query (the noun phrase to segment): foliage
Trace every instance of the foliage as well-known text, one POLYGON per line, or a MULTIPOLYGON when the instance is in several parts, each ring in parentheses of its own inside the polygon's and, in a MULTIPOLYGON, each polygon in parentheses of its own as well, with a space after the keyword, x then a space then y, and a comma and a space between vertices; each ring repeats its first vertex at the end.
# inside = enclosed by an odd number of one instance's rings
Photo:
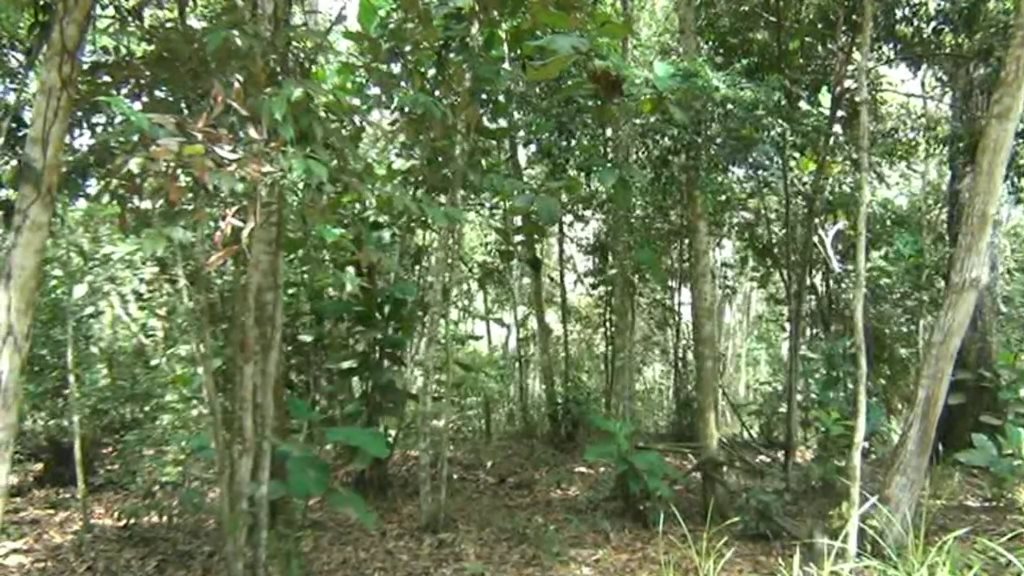
POLYGON ((584 457, 587 461, 608 463, 613 469, 615 494, 629 514, 651 521, 664 511, 673 498, 672 481, 680 478, 679 473, 656 451, 636 448, 633 426, 626 422, 608 419, 593 413, 588 419, 591 426, 602 436, 588 444, 584 457))

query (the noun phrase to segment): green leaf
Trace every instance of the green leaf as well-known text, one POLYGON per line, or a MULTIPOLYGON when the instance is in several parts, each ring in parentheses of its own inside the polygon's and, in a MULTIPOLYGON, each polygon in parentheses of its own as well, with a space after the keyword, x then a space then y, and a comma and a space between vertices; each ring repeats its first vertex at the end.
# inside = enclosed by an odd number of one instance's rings
POLYGON ((372 34, 380 18, 380 8, 374 0, 360 0, 358 11, 357 20, 363 32, 368 34, 372 34))
POLYGON ((206 149, 204 145, 199 143, 191 143, 193 144, 188 144, 182 147, 181 151, 183 156, 189 157, 192 156, 201 156, 206 153, 206 149))
POLYGON ((587 446, 584 453, 584 460, 588 462, 615 462, 620 456, 618 446, 613 442, 603 442, 594 444, 587 446))
POLYGON ((573 24, 571 16, 565 13, 542 5, 539 2, 532 11, 533 17, 540 23, 551 28, 558 29, 571 29, 573 24))
POLYGON ((826 86, 822 86, 821 90, 819 91, 818 98, 818 102, 822 109, 830 110, 832 103, 832 97, 830 89, 826 86))
POLYGON ((548 81, 556 78, 579 57, 574 54, 562 54, 540 62, 527 62, 526 79, 532 82, 548 81))
POLYGON ((89 289, 89 284, 85 282, 81 282, 74 285, 72 289, 72 300, 78 300, 85 296, 89 289))
POLYGON ((294 498, 302 500, 322 496, 329 488, 330 470, 328 463, 317 456, 306 454, 289 457, 286 464, 288 493, 294 498))
POLYGON ((559 199, 543 194, 536 197, 535 201, 535 205, 540 222, 546 226, 551 226, 558 223, 561 216, 561 208, 559 199))
POLYGON ((376 513, 371 509, 363 498, 355 492, 345 489, 340 489, 331 491, 326 498, 328 505, 339 511, 351 514, 365 526, 371 528, 375 526, 378 519, 376 513))
POLYGON ((145 255, 159 255, 165 250, 168 244, 168 238, 158 230, 149 229, 142 234, 141 245, 142 250, 145 255))
POLYGON ((597 29, 597 34, 608 39, 619 41, 627 37, 630 33, 630 28, 624 23, 612 20, 606 20, 605 22, 601 23, 597 29))
POLYGON ((415 299, 418 294, 418 287, 416 283, 408 280, 400 280, 391 285, 391 291, 394 296, 401 299, 410 301, 415 299))
POLYGON ((653 83, 658 90, 665 91, 672 89, 677 85, 675 77, 676 71, 674 66, 670 63, 663 60, 655 60, 653 67, 653 83))
POLYGON ((525 43, 526 48, 531 52, 537 50, 543 50, 558 56, 575 55, 589 50, 590 44, 585 38, 573 33, 556 33, 548 36, 542 39, 525 43))
POLYGON ((606 167, 598 172, 597 177, 598 182, 606 189, 611 189, 617 181, 619 179, 620 173, 618 169, 611 167, 606 167))
POLYGON ((326 430, 325 437, 328 442, 345 444, 359 449, 376 458, 385 458, 391 453, 386 438, 382 432, 374 428, 356 427, 333 427, 326 430))
POLYGON ((989 468, 993 463, 992 455, 984 451, 976 448, 961 451, 955 454, 955 459, 968 466, 979 468, 989 468))
POLYGON ((306 400, 293 396, 289 396, 286 401, 289 414, 293 420, 300 422, 307 422, 319 420, 321 417, 306 400))

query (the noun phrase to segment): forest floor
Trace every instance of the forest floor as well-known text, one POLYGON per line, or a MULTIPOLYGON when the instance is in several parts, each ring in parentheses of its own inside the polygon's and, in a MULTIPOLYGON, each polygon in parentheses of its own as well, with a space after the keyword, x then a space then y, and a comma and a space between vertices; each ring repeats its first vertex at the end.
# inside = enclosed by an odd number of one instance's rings
MULTIPOLYGON (((393 486, 389 498, 372 504, 380 518, 372 531, 343 515, 318 506, 311 507, 302 533, 302 555, 308 574, 369 576, 458 575, 635 575, 640 576, 669 574, 661 568, 672 559, 678 566, 674 574, 688 574, 686 550, 656 532, 622 520, 600 489, 608 475, 578 456, 509 444, 452 455, 448 526, 440 534, 428 535, 419 530, 414 458, 399 454, 392 463, 393 486)), ((92 533, 86 542, 78 537, 79 524, 73 490, 39 489, 12 499, 8 513, 10 539, 0 541, 0 575, 66 576, 71 574, 192 576, 221 574, 217 558, 215 527, 201 516, 183 516, 171 523, 153 520, 125 524, 117 512, 132 504, 130 495, 106 490, 92 496, 92 533)), ((999 537, 1024 525, 1024 517, 1006 506, 984 505, 974 500, 962 480, 954 501, 935 506, 932 532, 938 536, 970 526, 999 537)), ((772 575, 794 552, 793 542, 731 538, 727 546, 735 551, 723 574, 772 575)), ((688 526, 696 533, 702 528, 697 494, 680 494, 679 507, 688 526)), ((676 538, 683 539, 677 523, 673 522, 676 538)))

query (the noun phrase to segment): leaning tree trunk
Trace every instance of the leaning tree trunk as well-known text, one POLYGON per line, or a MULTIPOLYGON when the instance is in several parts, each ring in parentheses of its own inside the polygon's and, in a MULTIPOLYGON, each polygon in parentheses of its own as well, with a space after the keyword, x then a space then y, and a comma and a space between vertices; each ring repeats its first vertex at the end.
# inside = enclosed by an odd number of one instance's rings
MULTIPOLYGON (((994 379, 996 367, 996 323, 998 294, 996 281, 992 281, 979 295, 972 318, 960 347, 954 367, 954 375, 936 436, 937 443, 947 455, 971 446, 971 433, 987 430, 980 420, 982 415, 998 408, 998 394, 994 379)), ((979 78, 969 62, 959 66, 953 71, 949 139, 949 177, 947 185, 947 234, 950 250, 956 249, 961 207, 966 198, 964 175, 972 171, 980 125, 991 90, 991 83, 979 78)), ((993 229, 990 254, 990 275, 994 280, 998 275, 998 220, 993 229)), ((990 426, 987 431, 992 432, 995 428, 990 426)))
POLYGON ((896 544, 904 541, 920 491, 925 482, 930 451, 948 388, 956 354, 966 330, 979 294, 988 279, 990 238, 1001 195, 1004 176, 1024 103, 1024 6, 1017 11, 1011 40, 975 156, 975 169, 964 184, 970 191, 962 208, 957 245, 953 254, 942 307, 933 326, 918 378, 915 403, 906 420, 882 493, 882 502, 896 521, 888 522, 887 539, 896 544))
POLYGON ((855 336, 857 364, 857 378, 855 392, 854 428, 848 463, 849 501, 848 518, 846 529, 847 560, 855 562, 858 551, 861 497, 862 449, 866 433, 867 387, 868 374, 867 351, 864 327, 864 307, 866 287, 867 222, 870 203, 870 103, 868 83, 871 60, 873 9, 872 0, 864 0, 862 7, 862 18, 860 40, 860 61, 858 67, 859 130, 858 139, 859 168, 858 173, 859 203, 855 262, 856 276, 853 298, 853 320, 855 336))
POLYGON ((22 373, 29 351, 32 321, 42 269, 42 264, 63 163, 63 155, 74 93, 74 83, 80 67, 79 53, 88 28, 93 2, 89 0, 60 0, 56 5, 51 32, 38 76, 38 86, 24 152, 20 165, 20 181, 10 236, 3 256, 0 277, 0 411, 0 529, 6 507, 12 459, 18 428, 22 373))

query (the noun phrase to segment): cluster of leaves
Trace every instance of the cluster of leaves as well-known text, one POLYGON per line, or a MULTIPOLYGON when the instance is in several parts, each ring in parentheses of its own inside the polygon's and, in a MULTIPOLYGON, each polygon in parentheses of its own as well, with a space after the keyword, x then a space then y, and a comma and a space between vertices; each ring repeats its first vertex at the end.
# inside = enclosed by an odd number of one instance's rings
POLYGON ((630 423, 606 418, 593 413, 589 418, 589 424, 603 436, 586 447, 584 458, 590 462, 604 462, 613 468, 615 494, 628 513, 646 521, 654 521, 665 511, 673 496, 672 481, 680 479, 680 473, 666 461, 662 455, 656 451, 636 448, 634 440, 634 428, 630 423))

